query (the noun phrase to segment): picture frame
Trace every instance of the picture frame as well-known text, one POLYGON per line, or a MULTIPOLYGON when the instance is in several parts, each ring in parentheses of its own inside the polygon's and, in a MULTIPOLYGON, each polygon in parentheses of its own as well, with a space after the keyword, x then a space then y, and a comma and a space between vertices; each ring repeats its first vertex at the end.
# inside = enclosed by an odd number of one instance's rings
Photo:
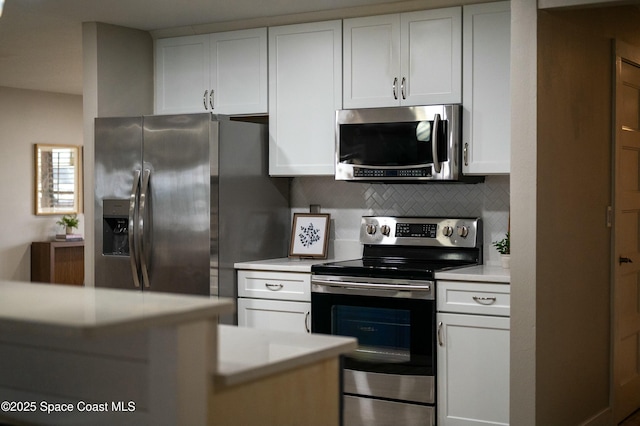
POLYGON ((308 213, 294 213, 291 235, 291 239, 289 257, 314 258, 327 258, 328 249, 330 214, 308 213))

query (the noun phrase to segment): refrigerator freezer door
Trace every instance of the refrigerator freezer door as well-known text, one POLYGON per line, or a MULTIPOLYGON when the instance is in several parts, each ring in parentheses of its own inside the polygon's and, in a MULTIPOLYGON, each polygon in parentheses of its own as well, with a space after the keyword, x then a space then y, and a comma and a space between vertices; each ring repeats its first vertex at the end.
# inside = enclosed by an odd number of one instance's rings
POLYGON ((148 173, 148 183, 141 191, 141 207, 139 211, 141 228, 141 245, 140 252, 144 290, 193 294, 209 295, 210 267, 210 151, 217 126, 209 114, 150 116, 144 118, 143 159, 143 176, 148 173))
POLYGON ((135 254, 135 247, 128 246, 128 250, 117 250, 113 241, 118 237, 109 226, 116 223, 122 227, 127 227, 127 231, 133 232, 129 225, 129 206, 136 176, 140 171, 142 166, 142 117, 132 117, 130 118, 96 118, 95 123, 95 282, 96 287, 107 287, 132 289, 136 288, 132 272, 131 254, 135 254))

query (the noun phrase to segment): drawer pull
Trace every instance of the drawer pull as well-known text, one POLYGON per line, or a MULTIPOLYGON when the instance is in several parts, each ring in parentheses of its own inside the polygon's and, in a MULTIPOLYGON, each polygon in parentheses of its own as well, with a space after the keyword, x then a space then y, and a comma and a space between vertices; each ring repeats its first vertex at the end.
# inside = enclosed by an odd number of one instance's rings
POLYGON ((473 296, 473 300, 480 304, 485 305, 490 305, 496 302, 496 297, 487 297, 473 296))
POLYGON ((265 285, 269 290, 274 291, 278 291, 282 289, 283 287, 283 285, 281 284, 277 284, 265 283, 265 285))

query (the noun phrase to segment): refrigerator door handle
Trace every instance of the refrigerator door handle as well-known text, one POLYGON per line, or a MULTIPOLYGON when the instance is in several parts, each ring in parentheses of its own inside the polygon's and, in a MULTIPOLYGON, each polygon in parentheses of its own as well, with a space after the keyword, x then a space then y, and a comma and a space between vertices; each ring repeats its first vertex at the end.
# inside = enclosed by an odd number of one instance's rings
POLYGON ((135 228, 136 210, 139 194, 141 170, 135 170, 134 173, 133 184, 130 196, 128 226, 128 238, 130 257, 130 263, 133 280, 135 287, 139 288, 140 284, 138 266, 138 245, 135 240, 135 228))
MULTIPOLYGON (((145 232, 149 232, 145 228, 145 215, 149 200, 148 199, 148 195, 150 176, 151 172, 150 169, 144 169, 142 180, 142 187, 140 195, 139 218, 138 237, 140 249, 140 262, 143 281, 145 288, 149 288, 150 285, 148 273, 147 258, 145 243, 145 232)), ((147 228, 150 224, 146 224, 147 228)))

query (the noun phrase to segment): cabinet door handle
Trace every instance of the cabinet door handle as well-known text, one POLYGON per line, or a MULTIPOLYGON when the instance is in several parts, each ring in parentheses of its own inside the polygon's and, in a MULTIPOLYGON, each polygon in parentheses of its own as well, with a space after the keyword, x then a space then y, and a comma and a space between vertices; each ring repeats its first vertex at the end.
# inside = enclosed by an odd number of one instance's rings
POLYGON ((209 102, 212 112, 214 109, 214 91, 212 88, 210 92, 209 102))
POLYGON ((468 166, 468 143, 465 143, 464 146, 463 151, 463 155, 464 165, 467 166, 468 166))
POLYGON ((398 98, 397 91, 397 87, 398 77, 394 78, 392 87, 393 95, 394 99, 397 100, 398 98))
POLYGON ((311 333, 311 331, 309 325, 310 311, 307 311, 305 315, 305 328, 307 333, 311 333))
POLYGON ((496 297, 490 297, 472 296, 473 300, 480 304, 485 305, 490 305, 496 302, 496 297))
POLYGON ((624 263, 633 263, 632 259, 631 259, 627 257, 619 257, 619 263, 620 265, 624 263))
POLYGON ((401 81, 401 91, 402 99, 404 100, 406 99, 405 86, 406 79, 404 76, 401 81))
POLYGON ((278 284, 266 283, 265 284, 265 285, 269 290, 274 291, 278 291, 282 289, 283 287, 283 285, 279 283, 278 284))
POLYGON ((443 322, 441 320, 438 324, 437 333, 437 337, 439 346, 444 346, 444 343, 442 337, 443 322))
POLYGON ((208 110, 207 101, 209 91, 207 90, 205 90, 203 98, 203 105, 205 110, 208 110))

